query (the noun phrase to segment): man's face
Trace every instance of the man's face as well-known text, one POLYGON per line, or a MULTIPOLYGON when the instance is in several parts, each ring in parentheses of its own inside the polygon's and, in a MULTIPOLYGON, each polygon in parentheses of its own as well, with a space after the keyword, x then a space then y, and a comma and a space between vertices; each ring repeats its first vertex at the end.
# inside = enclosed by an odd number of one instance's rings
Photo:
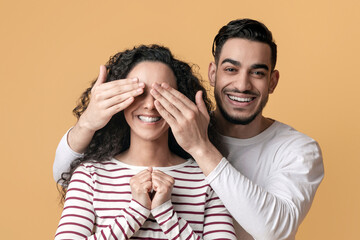
POLYGON ((222 48, 217 65, 212 62, 209 67, 209 74, 210 84, 214 87, 215 97, 217 105, 217 109, 228 122, 235 124, 240 124, 245 125, 262 116, 262 111, 266 104, 268 99, 268 95, 273 92, 277 84, 279 76, 278 71, 271 71, 271 52, 270 48, 267 44, 240 38, 233 38, 226 41, 222 48))

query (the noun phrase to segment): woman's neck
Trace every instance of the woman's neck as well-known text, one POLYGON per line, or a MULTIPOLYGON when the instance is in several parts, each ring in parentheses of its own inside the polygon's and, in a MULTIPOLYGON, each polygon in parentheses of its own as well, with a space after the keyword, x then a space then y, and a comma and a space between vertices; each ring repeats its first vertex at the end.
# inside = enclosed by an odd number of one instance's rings
POLYGON ((130 146, 128 150, 122 153, 115 157, 118 160, 122 162, 130 165, 141 166, 162 167, 166 167, 176 165, 185 162, 185 160, 171 152, 168 146, 168 137, 164 138, 155 140, 151 140, 137 139, 136 137, 132 137, 130 142, 130 146))

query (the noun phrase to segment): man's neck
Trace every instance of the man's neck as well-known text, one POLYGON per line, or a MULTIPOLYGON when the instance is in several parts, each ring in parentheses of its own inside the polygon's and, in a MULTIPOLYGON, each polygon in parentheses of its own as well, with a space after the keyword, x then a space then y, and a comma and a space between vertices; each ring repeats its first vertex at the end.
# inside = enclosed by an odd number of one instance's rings
POLYGON ((274 120, 266 118, 260 114, 256 117, 253 121, 246 125, 236 124, 231 123, 225 119, 219 111, 215 111, 216 127, 217 131, 222 135, 235 138, 244 139, 250 138, 255 136, 259 134, 271 126, 274 121, 274 120))

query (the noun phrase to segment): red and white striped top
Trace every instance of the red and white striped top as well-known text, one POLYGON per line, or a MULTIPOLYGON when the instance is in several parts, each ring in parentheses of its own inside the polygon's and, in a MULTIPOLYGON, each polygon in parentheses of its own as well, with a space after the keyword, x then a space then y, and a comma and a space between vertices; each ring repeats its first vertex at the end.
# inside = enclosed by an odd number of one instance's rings
POLYGON ((231 217, 220 200, 205 179, 205 177, 195 161, 191 160, 177 166, 152 168, 162 171, 175 179, 171 200, 152 210, 146 208, 131 198, 130 178, 148 167, 142 167, 127 165, 115 159, 101 163, 86 163, 77 168, 72 177, 67 193, 63 211, 54 240, 67 239, 166 239, 236 239, 231 217))

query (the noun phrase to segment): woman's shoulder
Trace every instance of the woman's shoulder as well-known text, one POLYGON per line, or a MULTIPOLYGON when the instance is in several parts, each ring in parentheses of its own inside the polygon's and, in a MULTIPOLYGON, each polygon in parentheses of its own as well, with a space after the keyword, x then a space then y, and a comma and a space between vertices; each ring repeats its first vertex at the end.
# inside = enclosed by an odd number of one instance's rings
POLYGON ((187 159, 184 165, 184 167, 188 168, 199 169, 200 169, 199 165, 197 163, 194 159, 190 158, 188 159, 187 159))
POLYGON ((118 169, 119 167, 116 161, 113 160, 115 159, 109 159, 111 160, 99 161, 95 160, 91 160, 84 162, 79 165, 78 169, 84 170, 90 172, 96 172, 105 170, 106 171, 112 171, 118 169))
POLYGON ((178 166, 174 171, 181 173, 194 175, 198 175, 200 177, 204 177, 204 175, 201 169, 194 159, 190 159, 192 158, 188 159, 183 164, 179 165, 178 166))

